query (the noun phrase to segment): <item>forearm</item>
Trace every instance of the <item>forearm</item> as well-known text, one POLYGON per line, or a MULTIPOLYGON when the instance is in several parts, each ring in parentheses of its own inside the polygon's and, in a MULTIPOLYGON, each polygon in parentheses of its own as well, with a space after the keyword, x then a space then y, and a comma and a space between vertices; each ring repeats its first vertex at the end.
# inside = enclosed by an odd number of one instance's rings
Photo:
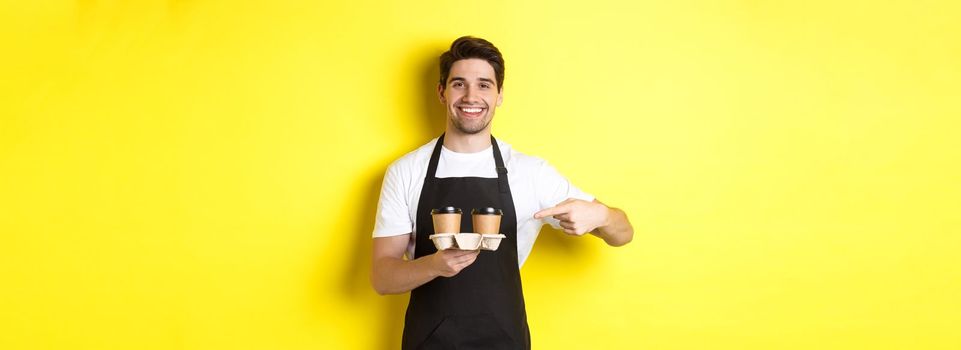
POLYGON ((603 239, 609 246, 622 246, 630 242, 633 237, 633 229, 626 215, 622 210, 615 208, 608 208, 608 218, 606 224, 598 227, 590 233, 603 239))
POLYGON ((432 256, 428 255, 411 261, 393 257, 384 257, 377 259, 373 262, 373 270, 371 276, 371 282, 375 290, 381 295, 390 294, 398 294, 405 293, 430 281, 437 277, 438 273, 430 266, 428 259, 432 256))

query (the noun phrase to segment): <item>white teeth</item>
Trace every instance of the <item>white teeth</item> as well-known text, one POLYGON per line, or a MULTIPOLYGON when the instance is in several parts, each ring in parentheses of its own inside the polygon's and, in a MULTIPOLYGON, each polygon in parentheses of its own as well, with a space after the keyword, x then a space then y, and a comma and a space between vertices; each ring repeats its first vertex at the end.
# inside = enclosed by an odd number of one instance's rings
POLYGON ((461 110, 467 113, 478 113, 482 111, 482 109, 480 108, 461 108, 461 110))

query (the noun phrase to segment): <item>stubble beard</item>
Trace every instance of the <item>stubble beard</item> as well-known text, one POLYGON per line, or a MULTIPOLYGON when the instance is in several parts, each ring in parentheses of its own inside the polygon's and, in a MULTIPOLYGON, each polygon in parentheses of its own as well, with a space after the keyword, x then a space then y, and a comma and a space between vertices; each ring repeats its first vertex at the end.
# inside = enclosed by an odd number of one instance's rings
POLYGON ((479 133, 486 129, 492 121, 493 113, 489 108, 486 109, 486 113, 482 119, 467 121, 457 115, 457 111, 453 110, 449 111, 449 118, 456 129, 463 134, 472 135, 479 133))
POLYGON ((476 121, 466 122, 462 119, 452 115, 451 119, 455 128, 462 133, 465 134, 471 135, 479 133, 487 128, 492 118, 488 116, 476 121))

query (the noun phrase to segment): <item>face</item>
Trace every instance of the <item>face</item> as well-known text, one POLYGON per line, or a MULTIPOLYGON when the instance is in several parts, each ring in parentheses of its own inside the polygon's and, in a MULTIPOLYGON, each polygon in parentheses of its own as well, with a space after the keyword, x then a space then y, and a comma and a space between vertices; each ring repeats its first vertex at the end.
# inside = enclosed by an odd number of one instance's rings
POLYGON ((438 86, 438 92, 442 103, 446 106, 449 125, 466 134, 476 134, 489 129, 495 110, 502 102, 502 94, 498 88, 493 67, 487 61, 480 59, 463 59, 453 63, 445 86, 438 86))

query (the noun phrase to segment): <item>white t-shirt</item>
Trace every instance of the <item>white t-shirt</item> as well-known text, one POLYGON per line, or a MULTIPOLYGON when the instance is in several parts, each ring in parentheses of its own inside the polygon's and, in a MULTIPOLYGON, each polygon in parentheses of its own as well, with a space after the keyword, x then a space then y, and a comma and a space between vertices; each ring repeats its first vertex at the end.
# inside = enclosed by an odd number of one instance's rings
MULTIPOLYGON (((533 215, 540 210, 551 207, 569 198, 592 201, 595 197, 578 189, 544 160, 517 152, 510 145, 498 140, 498 145, 508 172, 508 178, 517 218, 517 237, 519 266, 523 265, 531 250, 541 227, 546 223, 560 229, 558 222, 554 218, 534 219, 533 215)), ((417 208, 431 155, 437 140, 436 138, 426 144, 396 160, 387 169, 381 191, 373 237, 384 237, 410 234, 407 257, 412 260, 414 253, 417 208)), ((497 178, 494 159, 491 147, 477 153, 457 153, 442 147, 436 177, 440 178, 457 177, 474 177, 497 178)))

